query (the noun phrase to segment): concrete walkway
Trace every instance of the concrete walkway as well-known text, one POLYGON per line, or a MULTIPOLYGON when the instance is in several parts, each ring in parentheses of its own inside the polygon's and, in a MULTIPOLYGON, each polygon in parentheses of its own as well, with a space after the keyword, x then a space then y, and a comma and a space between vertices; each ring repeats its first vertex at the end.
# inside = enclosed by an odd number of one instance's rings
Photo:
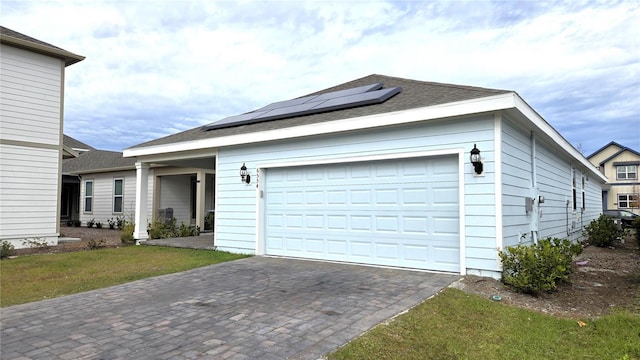
POLYGON ((213 233, 206 233, 198 236, 174 238, 158 239, 149 240, 140 242, 141 245, 162 246, 196 249, 201 249, 214 250, 214 244, 213 233))
POLYGON ((421 302, 456 280, 460 276, 330 263, 263 257, 252 257, 175 274, 156 277, 74 295, 1 309, 1 359, 300 359, 318 359, 379 323, 421 302))

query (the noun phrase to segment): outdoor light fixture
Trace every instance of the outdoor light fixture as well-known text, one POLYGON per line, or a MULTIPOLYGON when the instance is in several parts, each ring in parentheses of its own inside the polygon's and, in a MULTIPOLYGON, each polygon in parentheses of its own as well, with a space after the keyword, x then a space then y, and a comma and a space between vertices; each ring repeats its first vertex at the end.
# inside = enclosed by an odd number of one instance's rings
POLYGON ((483 171, 483 164, 481 161, 480 151, 476 146, 476 144, 474 144, 474 148, 470 151, 470 160, 474 168, 476 174, 481 174, 483 171))
POLYGON ((251 178, 246 166, 244 162, 240 169, 240 172, 241 180, 243 183, 250 184, 251 178))

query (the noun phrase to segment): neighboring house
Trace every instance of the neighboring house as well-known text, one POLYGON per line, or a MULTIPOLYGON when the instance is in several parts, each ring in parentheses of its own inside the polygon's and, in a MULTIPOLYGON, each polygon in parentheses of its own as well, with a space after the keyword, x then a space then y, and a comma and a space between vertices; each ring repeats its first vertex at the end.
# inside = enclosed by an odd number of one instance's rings
POLYGON ((607 179, 513 91, 417 81, 380 75, 371 75, 297 99, 271 104, 263 108, 125 149, 124 156, 137 158, 136 239, 147 239, 145 224, 158 211, 154 200, 162 197, 154 186, 149 164, 197 167, 195 186, 197 222, 206 214, 204 192, 215 189, 215 244, 218 249, 234 252, 361 263, 500 277, 501 267, 498 251, 506 246, 533 242, 545 237, 581 238, 582 227, 600 214, 602 185, 607 179), (215 174, 213 180, 203 174, 215 174))
POLYGON ((63 147, 63 120, 65 67, 83 60, 83 56, 77 55, 52 45, 0 26, 0 220, 0 241, 8 241, 17 248, 25 247, 24 240, 57 244, 59 233, 59 195, 61 191, 61 177, 62 159, 78 155, 72 149, 63 147))
POLYGON ((602 193, 603 210, 621 209, 630 211, 640 215, 640 182, 638 172, 640 165, 640 152, 624 146, 613 141, 588 156, 589 161, 599 169, 602 174, 608 179, 607 184, 602 193))
POLYGON ((84 153, 96 149, 67 135, 63 135, 63 149, 74 156, 65 157, 63 161, 62 184, 60 200, 60 223, 66 224, 73 220, 79 221, 80 216, 79 213, 80 205, 79 201, 80 197, 80 180, 79 176, 68 173, 65 169, 65 164, 73 160, 84 153))
MULTIPOLYGON (((68 220, 79 220, 83 226, 92 219, 106 225, 109 219, 132 216, 132 204, 135 200, 135 188, 136 176, 134 159, 122 158, 122 153, 95 149, 91 148, 77 157, 63 161, 63 172, 68 190, 70 208, 68 212, 71 216, 67 219, 61 217, 61 221, 68 220)), ((63 199, 65 194, 63 187, 63 199)))

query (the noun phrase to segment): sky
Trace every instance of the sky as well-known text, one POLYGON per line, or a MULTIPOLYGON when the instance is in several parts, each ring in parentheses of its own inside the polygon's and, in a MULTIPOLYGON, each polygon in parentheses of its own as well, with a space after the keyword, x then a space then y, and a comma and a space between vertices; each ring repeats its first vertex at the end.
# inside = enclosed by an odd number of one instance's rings
POLYGON ((119 151, 131 146, 256 109, 275 101, 298 97, 374 73, 410 79, 514 90, 579 151, 588 156, 612 140, 640 152, 640 0, 614 1, 312 1, 272 1, 150 0, 146 1, 0 0, 0 25, 87 57, 66 69, 64 133, 99 149, 119 151))

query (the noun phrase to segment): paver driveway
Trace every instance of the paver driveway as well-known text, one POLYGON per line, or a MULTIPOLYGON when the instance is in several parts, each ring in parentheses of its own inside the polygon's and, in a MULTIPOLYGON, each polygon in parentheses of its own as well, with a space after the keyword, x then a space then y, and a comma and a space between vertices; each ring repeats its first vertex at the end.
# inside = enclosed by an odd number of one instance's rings
POLYGON ((350 265, 276 258, 253 257, 183 272, 137 281, 126 284, 59 298, 1 309, 0 359, 16 359, 315 359, 319 358, 379 323, 422 301, 456 280, 459 276, 350 265))

